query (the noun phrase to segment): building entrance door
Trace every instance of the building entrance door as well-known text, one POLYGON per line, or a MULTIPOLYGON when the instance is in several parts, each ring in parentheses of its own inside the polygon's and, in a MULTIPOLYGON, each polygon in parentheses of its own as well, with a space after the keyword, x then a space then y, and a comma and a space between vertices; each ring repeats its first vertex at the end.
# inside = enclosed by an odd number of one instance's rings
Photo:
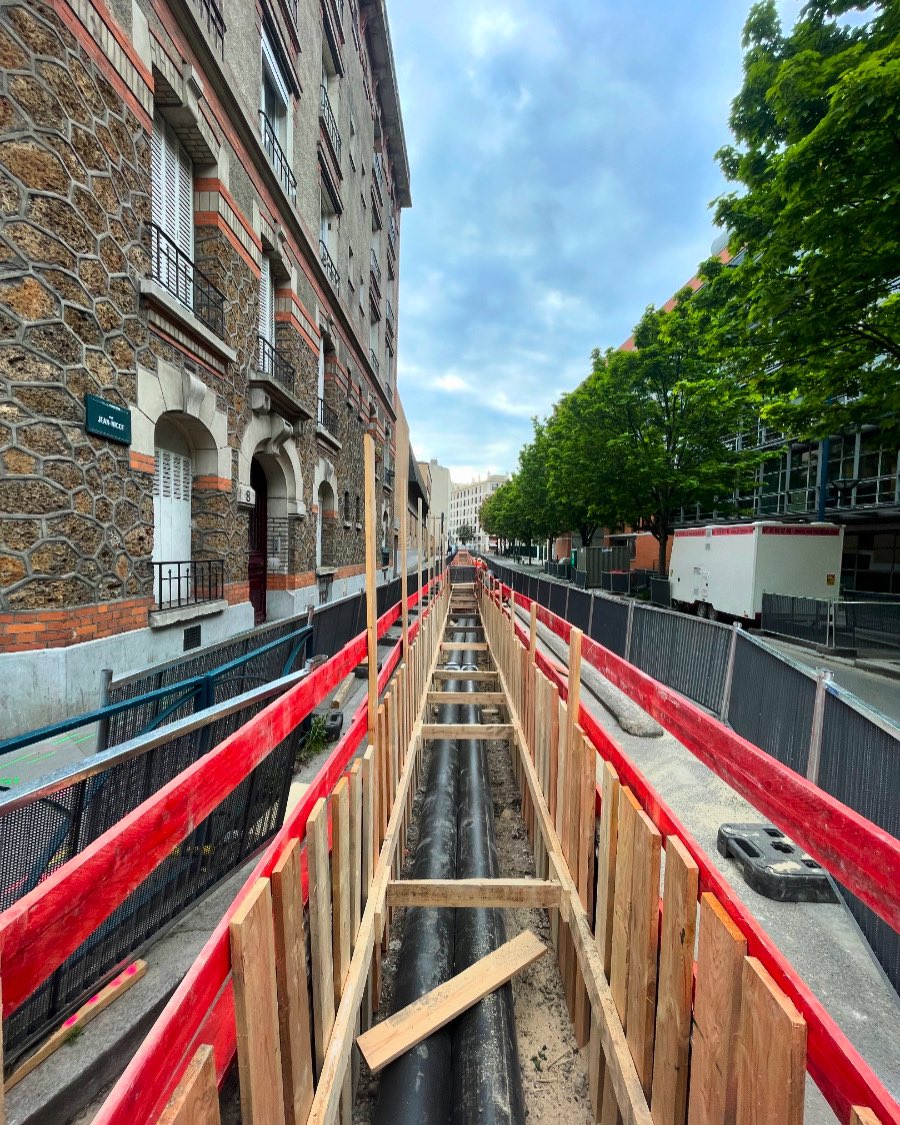
POLYGON ((255 493, 255 503, 249 519, 248 568, 249 597, 254 610, 254 624, 259 625, 266 621, 267 553, 267 513, 268 503, 266 475, 260 463, 254 458, 251 463, 251 485, 255 493))

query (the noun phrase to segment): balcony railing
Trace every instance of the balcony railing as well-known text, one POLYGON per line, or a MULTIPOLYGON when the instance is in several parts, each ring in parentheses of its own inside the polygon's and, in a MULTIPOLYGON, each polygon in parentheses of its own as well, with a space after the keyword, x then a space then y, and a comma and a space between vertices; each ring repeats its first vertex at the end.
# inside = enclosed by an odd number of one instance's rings
POLYGON ((225 335, 224 316, 224 296, 208 278, 161 228, 151 223, 151 277, 161 285, 222 339, 225 335))
POLYGON ((339 290, 340 282, 340 277, 338 269, 332 259, 327 246, 324 241, 320 238, 320 259, 327 275, 331 283, 335 290, 339 290))
POLYGON ((370 347, 370 360, 374 371, 377 375, 379 373, 380 365, 378 357, 374 349, 370 347))
POLYGON ((391 216, 388 228, 388 249, 392 254, 396 255, 397 227, 395 218, 391 216))
POLYGON ((261 133, 264 147, 278 175, 283 188, 292 202, 296 204, 297 190, 296 179, 289 165, 288 159, 277 137, 274 126, 264 111, 260 110, 261 133))
POLYGON ((370 253, 370 264, 371 286, 379 297, 381 293, 381 280, 382 276, 380 266, 373 248, 370 253))
POLYGON ((154 578, 154 590, 158 610, 190 606, 219 600, 224 597, 224 559, 153 562, 154 578))
POLYGON ((382 161, 380 154, 376 153, 373 156, 373 183, 377 186, 379 202, 383 205, 386 192, 386 185, 382 161))
POLYGON ((208 32, 213 39, 220 52, 224 55, 224 38, 226 30, 226 25, 223 17, 219 0, 199 0, 201 15, 205 18, 208 32))
POLYGON ((395 470, 392 468, 385 468, 384 473, 384 487, 393 490, 395 479, 395 470))
POLYGON ((338 162, 340 162, 341 150, 341 138, 326 87, 323 82, 320 88, 320 117, 338 162))
POLYGON ((395 325, 394 311, 389 298, 386 301, 385 315, 387 324, 389 324, 392 330, 394 329, 395 325))
POLYGON ((339 416, 337 411, 327 403, 323 398, 319 398, 318 402, 317 421, 322 427, 334 436, 338 436, 339 424, 339 416))
POLYGON ((258 370, 293 394, 294 391, 295 369, 282 353, 278 351, 268 339, 258 336, 258 370))

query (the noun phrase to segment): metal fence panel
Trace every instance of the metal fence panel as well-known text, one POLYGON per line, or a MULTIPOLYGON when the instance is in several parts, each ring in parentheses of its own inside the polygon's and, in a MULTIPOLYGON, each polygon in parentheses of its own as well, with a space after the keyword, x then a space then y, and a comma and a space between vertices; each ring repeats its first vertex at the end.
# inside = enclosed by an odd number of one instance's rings
POLYGON ((651 576, 650 580, 651 602, 654 605, 666 608, 671 608, 671 589, 669 579, 657 576, 651 576))
POLYGON ((816 686, 815 680, 743 634, 738 632, 728 715, 728 722, 736 732, 803 776, 806 771, 816 686))
POLYGON ((568 596, 567 620, 587 634, 589 625, 591 606, 591 596, 581 589, 569 589, 568 596))
POLYGON ((618 599, 594 595, 590 634, 592 638, 618 655, 624 657, 627 631, 628 611, 627 603, 618 599))
POLYGON ((900 935, 889 925, 841 884, 837 883, 838 888, 850 911, 893 987, 900 993, 900 935))
POLYGON ((761 627, 766 631, 796 638, 824 645, 828 644, 828 627, 829 603, 824 600, 763 593, 761 627))
POLYGON ((536 599, 540 605, 549 608, 552 584, 546 579, 541 578, 537 580, 537 586, 536 599))
POLYGON ((731 633, 729 628, 682 614, 634 604, 629 660, 653 678, 686 696, 714 713, 718 713, 722 703, 731 633))
POLYGON ((859 652, 877 652, 894 651, 900 649, 900 601, 892 602, 877 600, 839 602, 835 607, 835 645, 840 646, 845 643, 859 652), (842 639, 845 634, 848 640, 842 639))
POLYGON ((566 614, 566 610, 568 587, 558 582, 550 583, 549 600, 549 609, 558 616, 565 618, 566 614))

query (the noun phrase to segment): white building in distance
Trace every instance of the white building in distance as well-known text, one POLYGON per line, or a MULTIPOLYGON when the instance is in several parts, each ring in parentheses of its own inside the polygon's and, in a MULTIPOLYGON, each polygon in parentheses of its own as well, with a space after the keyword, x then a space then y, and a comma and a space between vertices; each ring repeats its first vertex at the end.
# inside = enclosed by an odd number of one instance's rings
POLYGON ((483 552, 488 549, 489 537, 480 527, 480 509, 484 501, 504 483, 510 478, 505 474, 490 474, 483 478, 467 483, 452 485, 450 500, 450 533, 453 540, 458 542, 457 529, 467 523, 475 532, 475 538, 471 545, 475 549, 483 552))

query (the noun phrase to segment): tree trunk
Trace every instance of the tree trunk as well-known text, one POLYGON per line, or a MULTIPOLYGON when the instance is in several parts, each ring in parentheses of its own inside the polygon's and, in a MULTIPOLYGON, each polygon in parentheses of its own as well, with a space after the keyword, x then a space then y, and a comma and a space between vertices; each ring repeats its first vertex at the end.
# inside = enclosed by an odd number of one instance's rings
POLYGON ((669 534, 668 527, 661 529, 658 538, 659 546, 658 569, 660 576, 665 576, 667 572, 666 565, 666 553, 669 534))

